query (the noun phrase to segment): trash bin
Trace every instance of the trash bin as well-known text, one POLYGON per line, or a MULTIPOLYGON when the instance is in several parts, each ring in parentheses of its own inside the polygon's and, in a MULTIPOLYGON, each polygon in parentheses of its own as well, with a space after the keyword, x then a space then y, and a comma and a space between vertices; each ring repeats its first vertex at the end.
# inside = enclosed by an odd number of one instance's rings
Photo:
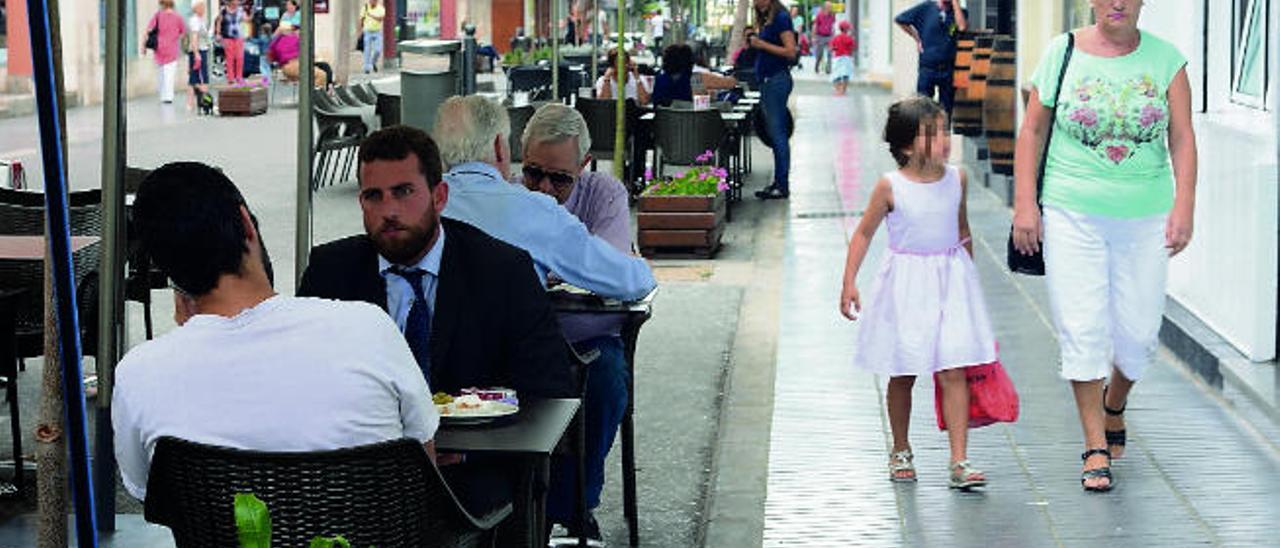
POLYGON ((399 28, 399 40, 403 41, 416 39, 416 23, 413 21, 409 21, 407 17, 400 17, 399 28))
POLYGON ((431 132, 439 106, 449 97, 458 94, 458 75, 454 70, 442 71, 430 71, 402 70, 400 74, 401 90, 401 123, 431 132))

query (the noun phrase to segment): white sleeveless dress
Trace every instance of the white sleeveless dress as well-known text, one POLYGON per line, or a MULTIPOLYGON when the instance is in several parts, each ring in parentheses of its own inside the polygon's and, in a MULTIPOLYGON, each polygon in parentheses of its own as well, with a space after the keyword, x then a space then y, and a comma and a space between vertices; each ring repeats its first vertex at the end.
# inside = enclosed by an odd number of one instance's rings
POLYGON ((959 236, 958 218, 962 192, 958 169, 947 165, 944 177, 932 183, 913 182, 897 171, 886 174, 892 189, 893 209, 886 218, 890 245, 870 292, 865 293, 854 360, 856 367, 888 376, 926 375, 940 370, 992 362, 996 360, 995 341, 975 267, 959 236))

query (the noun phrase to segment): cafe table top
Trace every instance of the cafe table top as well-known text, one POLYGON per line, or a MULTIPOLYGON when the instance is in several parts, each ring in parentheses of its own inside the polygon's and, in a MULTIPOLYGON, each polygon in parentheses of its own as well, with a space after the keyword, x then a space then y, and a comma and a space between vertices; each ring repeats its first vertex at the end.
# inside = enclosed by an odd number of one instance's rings
POLYGON ((435 437, 436 450, 451 452, 550 455, 566 431, 580 404, 577 398, 561 399, 539 399, 521 400, 519 412, 512 418, 485 425, 465 426, 451 425, 443 418, 435 437))
MULTIPOLYGON (((45 256, 45 237, 41 235, 0 235, 0 259, 9 260, 43 260, 45 256)), ((97 236, 71 236, 71 249, 73 253, 77 252, 99 241, 97 236)))
MULTIPOLYGON (((747 113, 743 112, 728 112, 720 111, 721 119, 727 122, 741 122, 746 120, 747 113)), ((640 120, 645 121, 651 121, 655 119, 656 114, 652 112, 641 115, 640 120)))

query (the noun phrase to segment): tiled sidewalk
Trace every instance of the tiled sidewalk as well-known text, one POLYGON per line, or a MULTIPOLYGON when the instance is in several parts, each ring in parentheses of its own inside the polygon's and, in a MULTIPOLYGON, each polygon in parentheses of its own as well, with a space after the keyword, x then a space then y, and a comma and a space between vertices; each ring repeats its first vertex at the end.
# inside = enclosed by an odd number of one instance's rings
MULTIPOLYGON (((1079 486, 1080 431, 1068 385, 1057 377, 1056 354, 1041 279, 1009 276, 1001 264, 1010 213, 979 184, 970 190, 969 207, 977 262, 1005 364, 1022 397, 1021 421, 973 431, 969 456, 992 480, 984 492, 954 493, 946 488, 947 439, 934 425, 931 381, 921 378, 915 393, 912 440, 921 479, 917 484, 890 484, 886 466, 889 432, 883 408, 883 379, 854 370, 850 363, 857 326, 838 315, 837 306, 847 233, 858 218, 834 213, 860 210, 878 174, 894 166, 879 139, 888 95, 860 88, 851 98, 798 95, 793 188, 787 233, 764 538, 765 546, 1275 546, 1280 512, 1273 494, 1280 490, 1280 461, 1273 440, 1258 439, 1164 352, 1137 388, 1127 414, 1130 436, 1129 453, 1115 464, 1118 489, 1106 495, 1086 495, 1079 486)), ((866 289, 883 250, 883 233, 875 241, 859 284, 866 289)))

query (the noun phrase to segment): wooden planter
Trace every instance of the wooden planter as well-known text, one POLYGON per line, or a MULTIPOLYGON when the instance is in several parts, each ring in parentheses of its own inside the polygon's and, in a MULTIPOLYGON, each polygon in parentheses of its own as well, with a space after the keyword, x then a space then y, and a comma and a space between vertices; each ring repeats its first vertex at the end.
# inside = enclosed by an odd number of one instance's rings
POLYGON ((266 87, 250 87, 248 88, 230 88, 221 90, 218 95, 218 110, 221 115, 250 116, 267 112, 269 95, 266 87))
POLYGON ((653 195, 643 194, 638 199, 638 240, 641 254, 651 258, 658 257, 689 256, 700 258, 711 258, 718 250, 725 223, 726 201, 724 193, 714 195, 698 196, 653 195))

